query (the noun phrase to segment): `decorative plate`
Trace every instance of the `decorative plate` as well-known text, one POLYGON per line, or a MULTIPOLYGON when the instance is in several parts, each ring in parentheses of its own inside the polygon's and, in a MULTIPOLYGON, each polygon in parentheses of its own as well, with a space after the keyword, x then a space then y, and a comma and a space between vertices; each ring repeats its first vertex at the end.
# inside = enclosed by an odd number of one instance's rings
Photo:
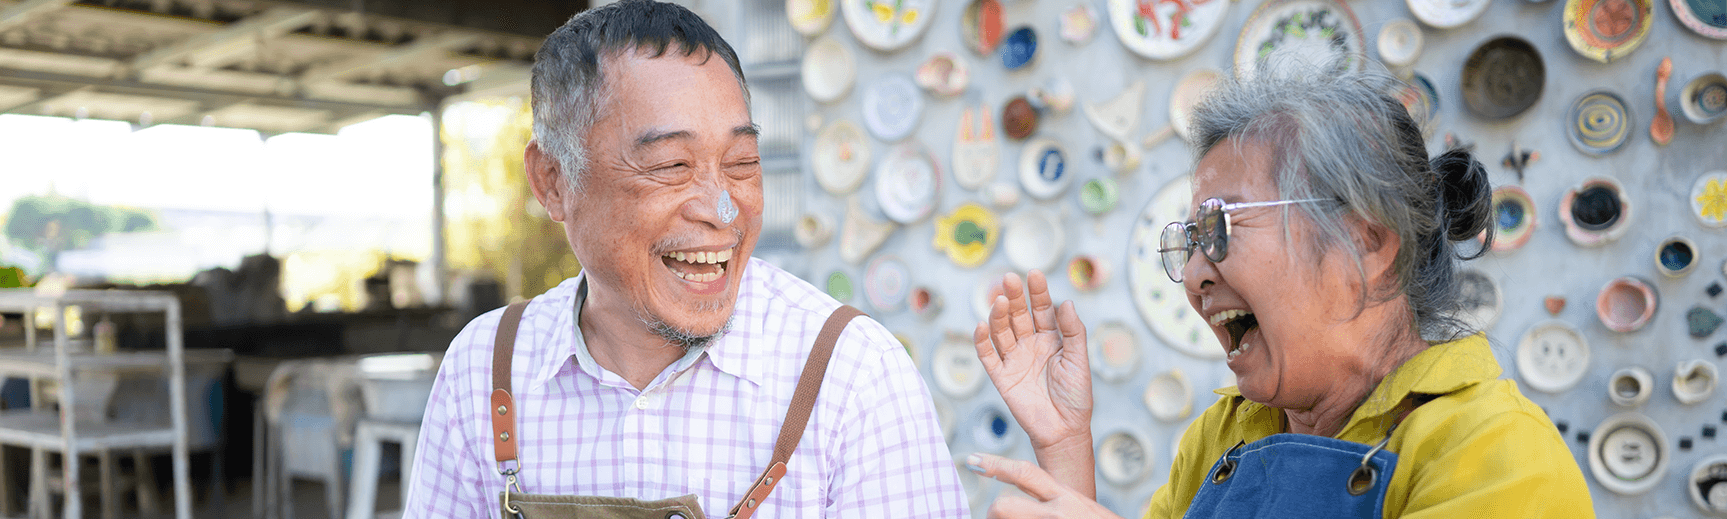
POLYGON ((923 110, 923 98, 914 81, 903 75, 892 74, 880 78, 869 84, 863 93, 862 109, 865 125, 876 138, 889 142, 897 141, 909 135, 916 127, 923 110))
POLYGON ((914 141, 896 146, 878 164, 875 171, 875 192, 882 212, 891 219, 902 224, 909 224, 929 216, 937 203, 941 177, 939 167, 922 144, 914 141))
POLYGON ((1071 258, 1067 265, 1067 272, 1070 283, 1077 289, 1081 291, 1093 291, 1104 285, 1109 278, 1110 270, 1102 259, 1088 254, 1078 254, 1071 258))
POLYGON ((870 146, 863 130, 849 120, 836 119, 819 133, 814 142, 812 158, 812 170, 819 185, 832 195, 841 196, 855 191, 866 178, 870 161, 870 146))
POLYGON ((1697 179, 1689 196, 1692 212, 1699 222, 1708 227, 1715 228, 1727 227, 1727 171, 1715 171, 1704 174, 1697 179))
POLYGON ((852 282, 849 276, 841 271, 834 271, 828 276, 826 286, 826 292, 832 297, 841 302, 846 302, 851 300, 854 292, 852 282))
POLYGON ((1437 123, 1439 115, 1439 99, 1437 90, 1427 77, 1415 72, 1406 84, 1406 88, 1398 94, 1399 100, 1426 136, 1430 136, 1437 123))
POLYGON ((1540 391, 1556 394, 1569 390, 1579 382, 1587 371, 1591 354, 1587 341, 1580 332, 1567 323, 1557 320, 1548 320, 1533 326, 1521 338, 1515 355, 1518 372, 1525 384, 1540 391))
POLYGON ((1628 54, 1634 50, 1647 38, 1652 26, 1654 0, 1567 0, 1563 17, 1563 31, 1572 48, 1583 56, 1604 63, 1628 54))
POLYGON ((1537 225, 1537 211, 1531 198, 1525 190, 1516 185, 1504 185, 1494 190, 1492 196, 1495 235, 1493 246, 1494 251, 1503 252, 1518 249, 1528 241, 1537 225))
POLYGON ((1155 418, 1167 422, 1174 422, 1185 418, 1191 413, 1194 390, 1192 384, 1182 371, 1175 369, 1162 372, 1153 377, 1146 387, 1143 398, 1146 405, 1155 418))
POLYGON ((1669 441, 1661 427, 1653 420, 1641 413, 1627 412, 1610 416, 1596 427, 1590 439, 1587 454, 1590 470, 1596 482, 1617 494, 1626 495, 1642 494, 1655 487, 1665 475, 1671 456, 1669 441))
POLYGON ((1685 482, 1692 502, 1699 511, 1716 511, 1727 509, 1727 486, 1721 483, 1727 483, 1727 453, 1717 453, 1706 457, 1694 464, 1685 482))
POLYGON ((1591 177, 1583 181, 1581 185, 1567 191, 1558 204, 1559 219, 1565 228, 1567 238, 1577 245, 1587 247, 1599 246, 1618 239, 1628 232, 1630 222, 1634 214, 1632 205, 1626 197, 1620 183, 1609 177, 1591 177))
POLYGON ((1105 102, 1084 105, 1084 110, 1087 117, 1098 129, 1102 133, 1122 142, 1131 142, 1135 140, 1133 134, 1139 121, 1146 85, 1144 80, 1137 80, 1116 96, 1105 102))
POLYGON ((880 311, 887 312, 896 311, 901 308, 909 291, 911 274, 908 266, 896 256, 885 254, 872 260, 865 273, 864 282, 865 295, 873 307, 880 311))
POLYGON ((826 244, 833 234, 833 227, 831 221, 824 215, 817 213, 804 213, 794 228, 794 238, 800 246, 807 250, 818 248, 826 244))
POLYGON ((1035 31, 1029 26, 1021 26, 1008 33, 1003 42, 999 51, 1001 61, 1008 70, 1017 70, 1027 66, 1036 58, 1038 49, 1038 37, 1035 31))
MULTIPOLYGON (((1153 451, 1149 449, 1150 443, 1142 436, 1127 430, 1119 430, 1104 437, 1098 442, 1096 462, 1098 471, 1106 482, 1122 487, 1130 487, 1145 479, 1153 470, 1155 460, 1153 451)), ((1221 3, 1225 0, 1213 0, 1221 3)))
POLYGON ((1039 139, 1026 144, 1022 152, 1019 167, 1021 184, 1026 193, 1037 199, 1049 199, 1059 195, 1072 183, 1073 173, 1068 166, 1069 159, 1065 150, 1053 139, 1039 139))
POLYGON ((1717 0, 1668 0, 1675 15, 1686 27, 1700 35, 1719 40, 1727 40, 1727 5, 1717 0))
POLYGON ((1578 98, 1571 107, 1567 133, 1572 143, 1582 152, 1593 155, 1602 155, 1619 149, 1628 139, 1631 133, 1632 118, 1623 99, 1615 93, 1602 89, 1589 92, 1578 98))
POLYGON ((934 18, 935 0, 840 0, 846 23, 859 42, 868 47, 882 51, 894 51, 906 46, 919 37, 929 26, 934 18))
POLYGON ((1350 8, 1339 0, 1268 0, 1253 13, 1245 24, 1238 39, 1234 60, 1236 78, 1251 78, 1263 68, 1274 75, 1327 69, 1332 73, 1355 72, 1362 70, 1365 57, 1363 30, 1350 8))
POLYGON ((1000 239, 1000 224, 996 215, 988 209, 975 203, 967 203, 955 209, 951 214, 938 218, 935 225, 934 247, 947 255, 950 260, 960 267, 973 268, 981 265, 987 261, 1000 239))
MULTIPOLYGON (((1376 44, 1378 53, 1382 62, 1391 67, 1405 67, 1413 65, 1422 52, 1424 40, 1420 27, 1406 19, 1396 19, 1386 22, 1379 32, 1376 44)), ((1488 2, 1483 0, 1479 4, 1484 7, 1488 2)), ((1410 0, 1412 4, 1419 0, 1410 0)))
POLYGON ((1172 127, 1177 135, 1185 141, 1190 140, 1191 113, 1217 83, 1221 77, 1219 73, 1210 69, 1197 69, 1185 75, 1175 87, 1171 95, 1169 113, 1172 127))
POLYGON ((1063 40, 1075 45, 1082 45, 1089 42, 1093 36, 1097 23, 1096 15, 1090 6, 1086 4, 1075 4, 1063 11, 1060 22, 1060 33, 1063 40))
POLYGON ((978 392, 987 380, 987 375, 969 335, 949 332, 935 349, 930 358, 930 370, 936 385, 942 392, 955 399, 963 399, 968 398, 978 392))
POLYGON ((802 83, 807 93, 818 102, 828 103, 841 99, 849 92, 855 80, 856 72, 854 59, 850 51, 843 45, 834 39, 825 36, 816 39, 805 53, 802 63, 801 72, 802 83))
POLYGON ((816 35, 826 30, 831 24, 837 12, 833 0, 786 0, 785 7, 788 19, 794 30, 807 37, 816 35))
POLYGON ((1423 23, 1436 28, 1445 29, 1455 28, 1474 20, 1483 12, 1490 2, 1486 0, 1407 0, 1407 4, 1412 14, 1423 23))
POLYGON ((987 403, 976 409, 968 421, 974 445, 980 450, 999 454, 1005 452, 1014 445, 1014 431, 1017 425, 1011 415, 998 404, 987 403))
POLYGON ((1095 327, 1088 336, 1088 346, 1091 368, 1098 377, 1111 382, 1121 382, 1129 380, 1135 375, 1141 361, 1140 349, 1134 334, 1125 324, 1118 321, 1111 321, 1095 327))
POLYGON ((991 55, 1000 43, 1005 30, 1001 3, 997 0, 972 0, 964 10, 961 21, 962 39, 971 50, 981 55, 991 55))
POLYGON ((1700 75, 1688 82, 1680 91, 1679 98, 1681 109, 1688 119, 1697 124, 1708 124, 1727 114, 1727 77, 1719 72, 1711 72, 1700 75))
POLYGON ((1230 1, 1220 0, 1109 0, 1107 7, 1111 24, 1120 40, 1127 48, 1144 57, 1157 60, 1169 60, 1189 54, 1201 46, 1220 30, 1225 21, 1230 1))
POLYGON ((1046 272, 1055 266, 1065 247, 1065 234, 1055 213, 1039 208, 1032 208, 1010 216, 1004 226, 1003 247, 1010 264, 1017 270, 1023 272, 1035 269, 1046 272))
POLYGON ((952 97, 963 92, 969 83, 969 71, 964 62, 951 52, 938 52, 925 61, 918 69, 915 77, 918 85, 935 95, 952 97))
POLYGON ((1040 116, 1027 98, 1023 96, 1016 96, 1004 104, 1001 120, 1004 132, 1009 138, 1020 140, 1027 138, 1035 132, 1038 126, 1040 116))
POLYGON ((1534 104, 1540 97, 1545 83, 1545 69, 1541 56, 1534 45, 1517 36, 1500 36, 1485 42, 1476 48, 1466 60, 1461 73, 1461 88, 1465 105, 1474 113, 1487 119, 1500 119, 1518 115, 1534 104))
POLYGON ((1202 359, 1215 360, 1224 358, 1226 353, 1216 342, 1209 327, 1189 303, 1183 286, 1171 281, 1163 269, 1159 249, 1162 229, 1171 222, 1191 219, 1191 196, 1190 177, 1183 175, 1169 182, 1150 200, 1133 224, 1128 249, 1128 277, 1130 293, 1142 318, 1163 343, 1179 351, 1202 359))
POLYGON ((1081 206, 1090 214, 1099 215, 1114 209, 1119 201, 1119 189, 1116 181, 1107 177, 1099 177, 1087 181, 1083 184, 1079 194, 1081 206))
POLYGON ((976 108, 966 107, 962 112, 952 150, 953 173, 957 185, 966 189, 977 189, 987 184, 995 178, 1000 168, 1001 145, 995 134, 995 128, 991 110, 985 105, 980 105, 976 108))
POLYGON ((1460 290, 1460 300, 1461 306, 1455 316, 1472 332, 1483 332, 1489 330, 1500 316, 1503 303, 1503 295, 1497 282, 1482 271, 1472 268, 1464 268, 1457 271, 1457 280, 1460 290))

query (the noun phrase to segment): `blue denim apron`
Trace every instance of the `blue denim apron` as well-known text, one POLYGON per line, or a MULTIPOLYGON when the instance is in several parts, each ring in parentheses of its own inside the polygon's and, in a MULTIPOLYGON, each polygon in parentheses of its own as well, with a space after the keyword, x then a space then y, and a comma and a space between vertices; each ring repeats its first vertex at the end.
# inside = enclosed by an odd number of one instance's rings
POLYGON ((1249 444, 1239 443, 1214 464, 1184 517, 1188 519, 1273 517, 1284 518, 1382 518, 1386 491, 1397 460, 1397 455, 1383 449, 1390 436, 1373 446, 1313 435, 1284 433, 1275 434, 1249 444))

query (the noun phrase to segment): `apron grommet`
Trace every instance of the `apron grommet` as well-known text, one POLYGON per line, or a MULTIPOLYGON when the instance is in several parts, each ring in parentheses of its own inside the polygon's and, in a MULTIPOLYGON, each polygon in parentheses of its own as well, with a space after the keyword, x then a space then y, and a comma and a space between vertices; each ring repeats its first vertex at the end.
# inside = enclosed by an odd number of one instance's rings
POLYGON ((1377 477, 1377 471, 1369 465, 1362 465, 1353 471, 1347 482, 1347 489, 1350 494, 1356 496, 1360 496, 1364 494, 1374 486, 1374 481, 1377 477))
POLYGON ((1218 468, 1211 479, 1214 484, 1220 484, 1228 480, 1232 475, 1235 464, 1234 460, 1225 460, 1218 468))
POLYGON ((666 519, 687 519, 685 515, 680 512, 674 511, 666 514, 666 519))

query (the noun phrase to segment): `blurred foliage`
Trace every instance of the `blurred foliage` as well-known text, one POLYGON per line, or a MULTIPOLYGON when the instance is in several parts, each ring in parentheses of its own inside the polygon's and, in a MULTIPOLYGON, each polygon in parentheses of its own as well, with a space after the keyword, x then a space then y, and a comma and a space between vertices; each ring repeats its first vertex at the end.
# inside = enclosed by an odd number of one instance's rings
POLYGON ((98 205, 67 197, 51 194, 44 196, 28 195, 16 199, 5 220, 5 234, 13 244, 41 253, 50 258, 49 265, 53 264, 52 258, 60 251, 82 248, 95 238, 108 233, 140 232, 159 230, 155 215, 141 209, 98 205))
POLYGON ((562 225, 549 219, 533 195, 524 173, 523 152, 532 137, 532 114, 527 104, 518 98, 504 100, 469 102, 450 106, 443 117, 444 171, 447 263, 452 272, 463 271, 478 272, 493 276, 503 284, 506 298, 537 295, 576 275, 581 268, 564 237, 562 225))

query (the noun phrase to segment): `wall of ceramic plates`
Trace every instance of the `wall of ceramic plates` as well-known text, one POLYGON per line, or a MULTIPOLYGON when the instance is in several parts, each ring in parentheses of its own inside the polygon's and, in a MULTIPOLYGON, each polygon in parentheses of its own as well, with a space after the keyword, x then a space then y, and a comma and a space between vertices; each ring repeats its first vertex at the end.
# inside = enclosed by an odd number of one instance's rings
MULTIPOLYGON (((1727 6, 1709 0, 1392 1, 1259 0, 690 0, 739 46, 752 73, 758 117, 798 137, 768 195, 781 205, 769 231, 793 236, 761 254, 870 313, 902 337, 928 379, 957 460, 973 450, 1030 458, 1030 447, 976 362, 968 336, 987 311, 988 285, 1005 271, 1045 270, 1057 300, 1073 300, 1091 330, 1100 501, 1120 514, 1136 515, 1163 481, 1178 435, 1232 378, 1177 286, 1165 279, 1152 245, 1163 224, 1185 217, 1190 158, 1178 121, 1219 75, 1257 70, 1259 55, 1353 53, 1409 78, 1405 100, 1431 131, 1430 150, 1453 140, 1473 144, 1495 181, 1499 240, 1493 253, 1467 265, 1472 320, 1486 329, 1507 376, 1551 415, 1588 477, 1596 508, 1604 517, 1726 516, 1727 462, 1727 392, 1715 389, 1727 339, 1718 328, 1726 311, 1727 123, 1719 122, 1727 94, 1727 6)), ((979 517, 1002 487, 961 470, 979 517)))

